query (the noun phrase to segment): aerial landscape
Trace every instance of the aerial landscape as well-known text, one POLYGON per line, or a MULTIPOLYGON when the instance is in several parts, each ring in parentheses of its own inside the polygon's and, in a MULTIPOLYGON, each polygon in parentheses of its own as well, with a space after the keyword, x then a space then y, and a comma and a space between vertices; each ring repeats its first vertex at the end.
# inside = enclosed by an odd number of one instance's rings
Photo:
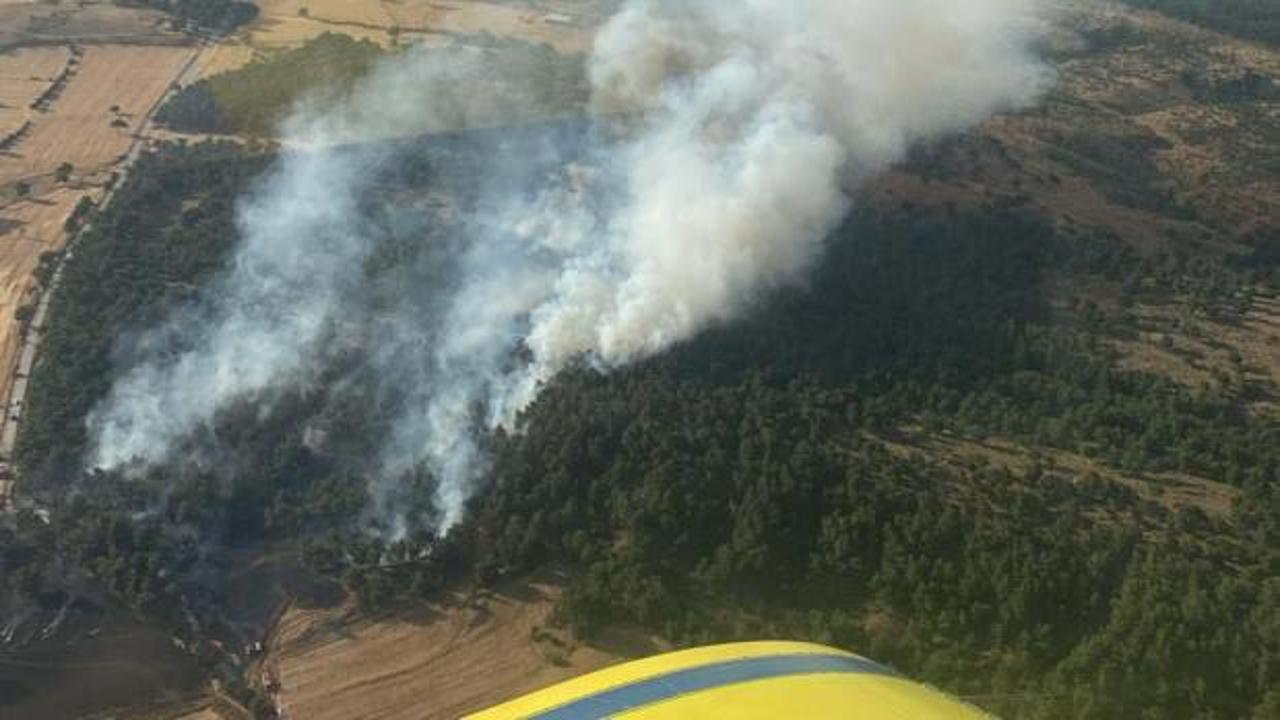
POLYGON ((907 717, 1280 719, 1280 2, 1252 0, 0 0, 0 588, 0 718, 195 720, 509 717, 776 717, 907 717), (843 673, 921 688, 934 714, 854 708, 817 683, 774 686, 784 705, 748 699, 769 682, 687 686, 676 700, 569 693, 628 690, 774 657, 804 658, 803 680, 843 673))

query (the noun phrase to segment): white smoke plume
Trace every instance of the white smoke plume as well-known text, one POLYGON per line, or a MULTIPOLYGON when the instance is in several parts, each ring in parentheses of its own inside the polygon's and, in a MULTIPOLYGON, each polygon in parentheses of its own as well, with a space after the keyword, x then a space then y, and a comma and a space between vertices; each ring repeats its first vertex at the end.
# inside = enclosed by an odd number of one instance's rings
MULTIPOLYGON (((547 382, 572 363, 587 362, 605 371, 654 354, 735 316, 764 292, 801 282, 820 257, 824 239, 850 210, 850 191, 901 158, 912 145, 972 126, 995 112, 1027 105, 1051 78, 1030 49, 1044 23, 1039 0, 632 0, 600 30, 588 62, 592 110, 612 127, 589 138, 536 195, 513 191, 486 204, 495 211, 466 224, 457 278, 436 318, 421 318, 409 307, 382 316, 370 364, 402 385, 407 409, 377 459, 373 497, 378 511, 394 518, 394 478, 424 462, 439 483, 438 502, 445 528, 456 522, 484 467, 476 433, 512 425, 547 382)), ((356 198, 380 161, 376 142, 358 152, 314 149, 464 124, 502 112, 502 98, 487 97, 475 80, 514 69, 490 67, 487 55, 464 53, 445 63, 436 54, 410 51, 387 62, 349 101, 321 108, 303 107, 285 129, 289 147, 276 169, 242 205, 242 241, 234 268, 214 289, 216 313, 199 328, 162 328, 145 336, 139 356, 90 419, 97 467, 162 462, 177 442, 207 426, 221 407, 248 398, 268 403, 273 391, 314 381, 324 340, 360 291, 360 267, 370 248, 356 198), (183 351, 165 352, 179 335, 183 351)), ((495 180, 513 159, 495 158, 495 180)))

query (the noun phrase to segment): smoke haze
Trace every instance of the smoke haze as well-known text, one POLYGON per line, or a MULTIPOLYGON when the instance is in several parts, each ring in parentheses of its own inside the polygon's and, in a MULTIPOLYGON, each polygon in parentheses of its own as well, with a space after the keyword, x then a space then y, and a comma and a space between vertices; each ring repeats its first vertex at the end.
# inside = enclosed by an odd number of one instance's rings
POLYGON ((396 525, 406 511, 396 500, 399 478, 425 465, 437 485, 438 525, 455 524, 485 468, 478 440, 487 429, 516 429, 518 415, 562 369, 583 362, 606 371, 663 351, 712 325, 731 320, 763 293, 802 282, 821 255, 824 239, 850 210, 850 192, 921 142, 972 126, 996 111, 1025 106, 1047 85, 1049 73, 1030 51, 1043 19, 1035 0, 706 0, 696 3, 633 0, 601 29, 586 68, 596 128, 539 147, 538 158, 493 157, 481 203, 465 205, 450 237, 431 241, 451 248, 449 272, 423 267, 413 288, 390 303, 372 298, 365 271, 384 224, 366 206, 391 151, 384 139, 517 117, 522 100, 495 88, 529 86, 521 70, 480 51, 406 52, 389 59, 347 99, 301 106, 283 128, 287 147, 274 170, 240 203, 241 240, 232 268, 209 289, 204 310, 176 310, 169 321, 143 333, 121 356, 121 375, 90 419, 92 466, 110 469, 167 463, 179 445, 203 432, 232 403, 270 404, 279 393, 315 384, 336 351, 367 337, 364 370, 398 395, 397 418, 368 465, 372 512, 396 525))

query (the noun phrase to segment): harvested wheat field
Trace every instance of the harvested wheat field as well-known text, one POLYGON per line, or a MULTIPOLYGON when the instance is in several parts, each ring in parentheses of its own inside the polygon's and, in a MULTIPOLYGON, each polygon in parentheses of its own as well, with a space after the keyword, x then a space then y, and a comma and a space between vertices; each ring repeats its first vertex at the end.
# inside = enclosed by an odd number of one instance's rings
POLYGON ((545 43, 564 53, 577 53, 589 49, 593 29, 600 21, 593 2, 537 3, 416 0, 264 0, 260 2, 261 16, 249 30, 249 43, 256 48, 275 49, 295 47, 325 32, 337 32, 387 45, 402 39, 414 42, 440 35, 469 36, 487 33, 497 37, 519 39, 535 43, 545 43))
POLYGON ((385 28, 395 23, 386 6, 394 4, 373 0, 265 0, 259 3, 263 13, 275 17, 306 17, 314 21, 341 24, 368 25, 385 28))
POLYGON ((48 112, 34 114, 32 127, 28 136, 0 160, 0 186, 21 179, 52 173, 63 162, 74 164, 78 175, 97 171, 118 161, 131 147, 137 126, 159 101, 196 50, 189 47, 143 46, 87 46, 77 72, 69 78, 64 91, 50 103, 48 112))
POLYGON ((69 48, 65 46, 42 46, 19 49, 0 55, 0 137, 4 136, 12 129, 28 118, 32 113, 29 107, 34 99, 46 90, 56 75, 64 69, 71 55, 69 48))
POLYGON ((622 657, 580 645, 546 629, 557 590, 547 585, 533 584, 512 595, 493 595, 429 613, 419 618, 346 624, 343 610, 289 610, 283 617, 270 644, 263 683, 278 682, 277 702, 287 717, 322 720, 454 718, 568 678, 619 662, 622 657))
MULTIPOLYGON (((248 44, 254 48, 269 51, 295 48, 318 36, 331 32, 347 35, 355 39, 368 40, 384 46, 392 45, 391 22, 383 13, 376 22, 364 23, 330 18, 317 12, 315 17, 310 16, 310 10, 304 15, 298 11, 307 4, 289 0, 269 1, 259 3, 261 9, 260 16, 247 30, 248 44)), ((357 15, 362 7, 378 7, 379 3, 373 0, 356 0, 349 3, 337 3, 344 14, 335 17, 351 17, 357 15)))

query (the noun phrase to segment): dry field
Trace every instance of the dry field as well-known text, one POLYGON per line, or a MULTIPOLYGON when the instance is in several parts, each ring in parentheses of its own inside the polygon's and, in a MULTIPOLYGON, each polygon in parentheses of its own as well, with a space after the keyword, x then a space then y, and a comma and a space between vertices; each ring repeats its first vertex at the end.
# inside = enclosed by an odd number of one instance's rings
POLYGON ((65 46, 45 46, 19 49, 0 55, 0 138, 14 129, 33 114, 29 107, 33 100, 47 88, 54 77, 66 66, 71 51, 65 46))
POLYGON ((260 3, 264 14, 273 18, 306 16, 319 22, 328 22, 336 24, 367 25, 385 28, 395 24, 395 20, 389 13, 384 2, 377 0, 266 0, 260 3))
POLYGON ((163 95, 195 50, 189 47, 110 46, 87 46, 78 72, 71 79, 61 97, 54 101, 50 113, 36 113, 31 133, 14 150, 0 158, 0 187, 21 179, 50 174, 63 162, 71 162, 80 174, 97 172, 119 160, 133 144, 136 127, 163 95), (126 127, 112 127, 117 118, 126 123, 126 127))
POLYGON ((249 45, 264 50, 295 47, 324 32, 337 32, 387 45, 393 44, 396 40, 413 42, 436 39, 440 36, 468 36, 483 33, 547 44, 564 53, 576 53, 588 49, 593 28, 600 22, 598 3, 592 0, 533 3, 515 2, 500 3, 465 0, 260 0, 261 18, 248 29, 249 45), (557 22, 553 14, 571 17, 570 23, 557 22))
POLYGON ((265 670, 279 682, 278 702, 288 717, 312 720, 355 720, 365 718, 416 720, 458 717, 573 676, 619 662, 619 656, 580 646, 556 632, 556 641, 543 636, 556 592, 551 586, 534 583, 511 596, 496 595, 432 611, 424 617, 377 622, 346 623, 343 610, 289 610, 282 619, 269 646, 265 670), (535 629, 542 638, 535 641, 535 629))
POLYGON ((396 24, 404 28, 426 28, 451 34, 472 35, 487 32, 499 37, 519 38, 536 43, 545 43, 564 53, 582 52, 589 49, 591 37, 590 30, 594 25, 592 18, 581 18, 574 9, 567 7, 556 9, 543 5, 536 7, 530 4, 510 3, 504 4, 466 1, 436 2, 421 0, 402 0, 384 3, 395 18, 396 24), (546 20, 551 11, 574 19, 573 24, 563 25, 546 20))

